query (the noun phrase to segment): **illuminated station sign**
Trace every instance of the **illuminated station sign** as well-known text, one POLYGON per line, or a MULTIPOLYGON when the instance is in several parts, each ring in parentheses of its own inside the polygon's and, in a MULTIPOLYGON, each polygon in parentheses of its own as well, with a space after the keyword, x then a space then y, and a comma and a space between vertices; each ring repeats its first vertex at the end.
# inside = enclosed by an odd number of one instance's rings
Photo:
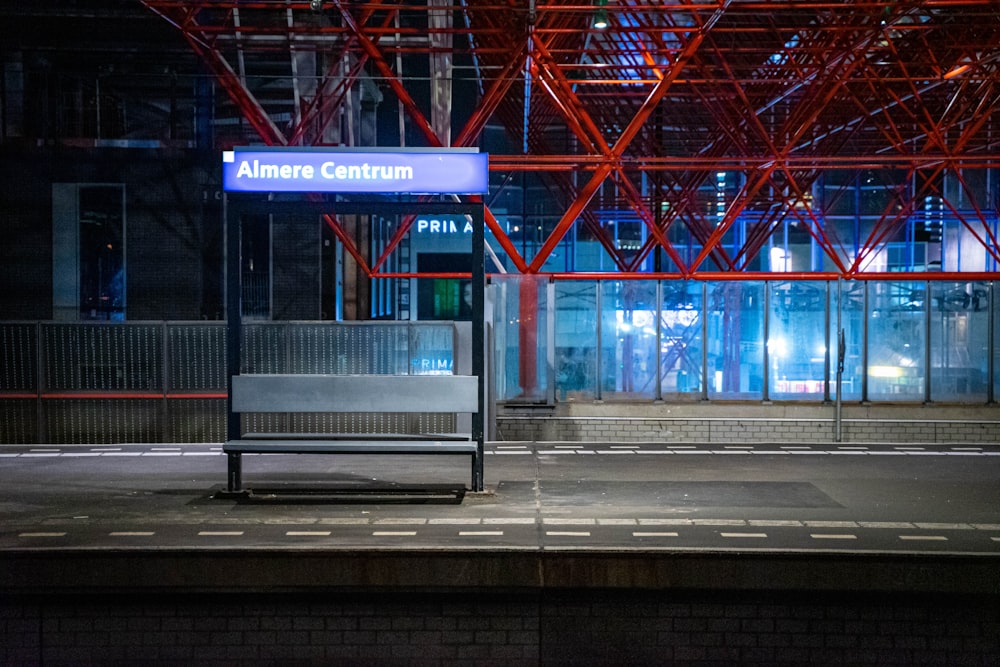
POLYGON ((488 154, 462 149, 450 149, 414 151, 342 150, 326 148, 256 148, 238 148, 223 153, 223 187, 226 192, 269 192, 424 194, 488 194, 488 154))

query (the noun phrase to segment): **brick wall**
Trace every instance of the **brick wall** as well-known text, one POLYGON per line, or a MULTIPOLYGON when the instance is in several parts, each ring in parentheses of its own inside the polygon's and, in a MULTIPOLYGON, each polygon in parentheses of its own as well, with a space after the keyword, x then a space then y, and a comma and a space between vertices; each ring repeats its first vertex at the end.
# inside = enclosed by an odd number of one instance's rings
MULTIPOLYGON (((694 418, 690 419, 619 417, 533 417, 501 415, 497 419, 497 439, 508 441, 637 442, 764 443, 783 442, 806 443, 825 443, 835 440, 835 424, 832 418, 767 419, 763 418, 694 418)), ((1000 424, 994 421, 944 420, 883 419, 844 419, 841 428, 842 442, 923 443, 973 442, 980 443, 1000 443, 1000 424)), ((719 406, 719 414, 725 413, 725 406, 719 406)))
POLYGON ((512 665, 547 665, 872 664, 885 665, 940 664, 991 665, 1000 662, 1000 608, 994 598, 838 595, 652 592, 598 590, 460 594, 194 595, 4 599, 0 604, 0 663, 7 665, 165 664, 512 665))

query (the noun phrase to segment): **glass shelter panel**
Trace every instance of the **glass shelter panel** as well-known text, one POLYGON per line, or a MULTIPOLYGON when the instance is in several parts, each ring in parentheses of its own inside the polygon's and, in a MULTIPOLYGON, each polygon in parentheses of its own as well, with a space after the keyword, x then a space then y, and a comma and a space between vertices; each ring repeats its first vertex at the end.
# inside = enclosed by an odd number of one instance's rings
POLYGON ((656 313, 656 283, 651 281, 609 281, 601 284, 601 365, 602 393, 604 397, 629 398, 654 398, 656 385, 657 352, 656 313))
POLYGON ((826 388, 827 330, 827 284, 822 282, 796 282, 769 282, 770 295, 769 334, 767 345, 769 370, 770 397, 777 399, 796 399, 823 400, 826 388))
POLYGON ((931 283, 930 357, 931 361, 930 375, 931 399, 935 401, 979 402, 987 400, 988 311, 989 285, 985 283, 931 283))
POLYGON ((497 285, 495 343, 497 386, 497 399, 502 400, 540 402, 545 400, 548 384, 547 361, 547 318, 546 289, 547 279, 534 276, 514 276, 507 275, 492 277, 493 283, 497 285))
POLYGON ((555 283, 555 335, 556 387, 558 400, 566 401, 596 398, 597 376, 598 329, 597 312, 598 284, 592 281, 555 283))
MULTIPOLYGON (((844 366, 841 378, 841 400, 861 400, 863 380, 865 376, 864 355, 865 309, 865 292, 867 283, 855 281, 848 283, 841 282, 837 285, 833 297, 830 340, 832 348, 838 339, 838 316, 840 329, 844 331, 844 366)), ((836 377, 839 349, 834 349, 831 355, 831 378, 835 381, 831 386, 831 397, 837 397, 836 377)))
POLYGON ((660 314, 660 353, 659 368, 661 376, 661 392, 665 395, 697 394, 703 390, 703 349, 702 326, 704 321, 703 284, 690 281, 663 281, 662 286, 662 298, 660 314))
POLYGON ((927 305, 926 282, 879 282, 869 285, 868 386, 868 399, 875 401, 923 401, 926 378, 925 354, 927 305))
POLYGON ((709 394, 710 398, 729 399, 761 399, 763 390, 763 325, 765 313, 763 283, 747 281, 728 281, 708 284, 709 301, 706 311, 708 322, 708 364, 707 368, 709 394))

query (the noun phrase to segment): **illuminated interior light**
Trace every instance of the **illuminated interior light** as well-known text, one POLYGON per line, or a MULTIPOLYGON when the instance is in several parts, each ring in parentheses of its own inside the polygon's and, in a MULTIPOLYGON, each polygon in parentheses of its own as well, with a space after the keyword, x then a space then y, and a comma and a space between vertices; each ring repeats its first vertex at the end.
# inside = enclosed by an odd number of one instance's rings
POLYGON ((592 23, 592 27, 596 29, 604 29, 608 27, 608 17, 606 8, 607 0, 596 0, 595 4, 596 8, 594 12, 592 23))

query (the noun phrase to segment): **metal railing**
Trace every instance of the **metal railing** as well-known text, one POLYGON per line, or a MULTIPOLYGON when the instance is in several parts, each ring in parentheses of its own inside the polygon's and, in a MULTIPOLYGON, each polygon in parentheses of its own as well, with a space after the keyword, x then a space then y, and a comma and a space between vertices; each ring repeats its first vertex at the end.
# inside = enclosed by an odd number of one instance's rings
MULTIPOLYGON (((0 321, 0 443, 220 442, 225 438, 226 350, 224 322, 165 322, 84 323, 0 321)), ((451 373, 455 347, 454 326, 449 322, 256 322, 243 325, 243 372, 266 373, 408 374, 451 373)))

